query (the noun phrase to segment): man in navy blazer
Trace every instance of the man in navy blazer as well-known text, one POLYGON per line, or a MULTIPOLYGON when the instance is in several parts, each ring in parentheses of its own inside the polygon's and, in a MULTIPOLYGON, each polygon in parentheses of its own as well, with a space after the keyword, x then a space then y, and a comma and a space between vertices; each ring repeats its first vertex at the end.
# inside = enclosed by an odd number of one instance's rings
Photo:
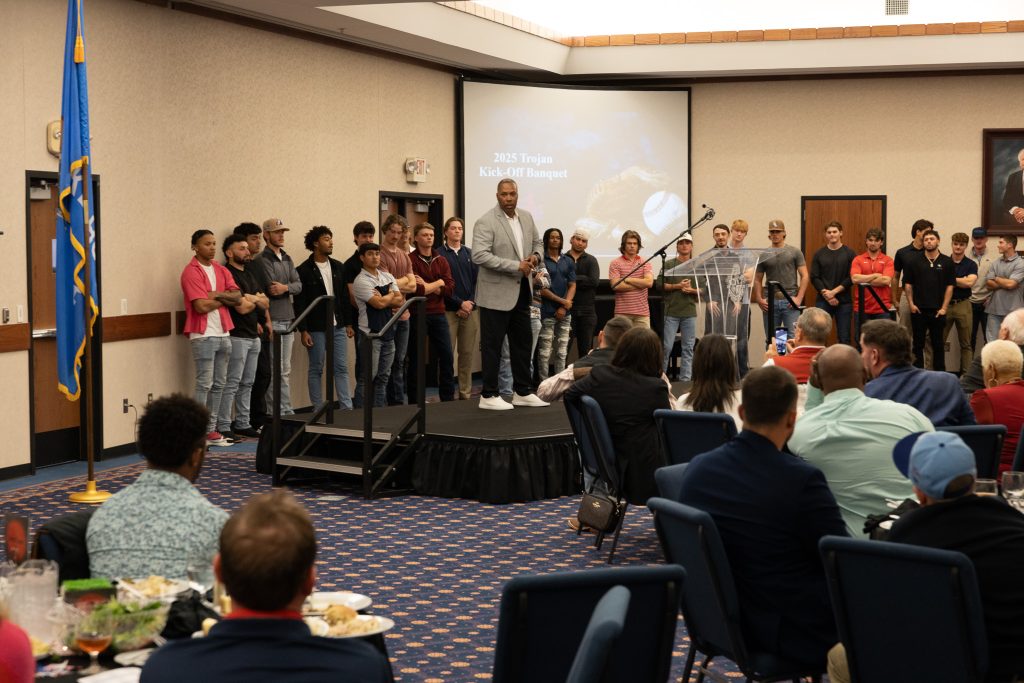
POLYGON ((139 680, 143 683, 277 683, 290 681, 306 683, 385 683, 394 679, 385 656, 364 640, 356 638, 341 639, 313 636, 302 617, 301 606, 314 587, 316 544, 314 529, 306 511, 286 490, 280 489, 253 497, 225 523, 220 539, 220 552, 214 560, 214 572, 232 597, 232 611, 213 627, 206 637, 174 641, 154 652, 145 664, 139 680))
POLYGON ((782 450, 795 425, 798 390, 793 375, 779 367, 767 366, 753 370, 743 379, 740 411, 744 430, 729 443, 693 459, 684 473, 680 501, 710 514, 719 530, 738 590, 742 623, 748 646, 755 651, 771 653, 794 663, 825 667, 826 653, 836 640, 836 629, 817 542, 824 535, 847 536, 846 526, 821 470, 782 450))
POLYGON ((480 409, 507 410, 517 406, 540 407, 549 405, 533 393, 530 359, 533 342, 529 311, 532 298, 531 273, 540 261, 542 241, 530 212, 517 210, 518 192, 516 181, 505 178, 498 183, 496 196, 499 204, 475 221, 472 239, 472 261, 479 266, 475 302, 480 310, 481 338, 482 389, 480 409), (514 394, 511 405, 499 397, 498 378, 502 344, 508 335, 514 394))

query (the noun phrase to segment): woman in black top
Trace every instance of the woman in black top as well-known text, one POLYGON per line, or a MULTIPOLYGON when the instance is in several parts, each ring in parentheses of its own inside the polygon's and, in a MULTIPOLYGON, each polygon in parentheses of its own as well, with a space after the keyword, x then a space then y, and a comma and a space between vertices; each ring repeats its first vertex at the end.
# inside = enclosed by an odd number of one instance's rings
POLYGON ((654 478, 654 470, 667 464, 661 446, 653 414, 656 409, 670 407, 669 386, 662 376, 662 349, 660 337, 649 328, 635 327, 625 333, 619 342, 610 365, 596 365, 590 374, 576 382, 566 393, 565 401, 579 401, 584 394, 595 398, 604 413, 614 447, 620 473, 624 478, 624 495, 630 504, 645 505, 648 498, 658 495, 654 478))

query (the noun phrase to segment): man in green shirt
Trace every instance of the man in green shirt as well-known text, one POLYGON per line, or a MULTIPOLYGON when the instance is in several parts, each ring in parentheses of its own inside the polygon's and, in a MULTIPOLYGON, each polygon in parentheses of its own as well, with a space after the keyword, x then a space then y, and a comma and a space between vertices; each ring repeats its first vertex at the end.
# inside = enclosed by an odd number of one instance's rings
POLYGON ((681 276, 666 276, 665 273, 691 259, 693 247, 692 235, 688 232, 684 232, 677 242, 677 257, 666 260, 661 277, 664 294, 663 301, 664 307, 663 345, 664 353, 663 370, 667 371, 677 332, 680 333, 680 380, 688 382, 691 378, 693 352, 696 336, 696 319, 697 289, 692 286, 691 278, 685 278, 681 276))
POLYGON ((792 452, 821 469, 837 502, 850 535, 864 537, 863 528, 867 515, 886 512, 886 499, 900 500, 913 496, 912 487, 892 463, 891 453, 895 443, 908 434, 934 431, 933 425, 925 415, 909 405, 866 397, 863 392, 865 375, 860 356, 854 348, 846 345, 835 345, 822 351, 812 366, 811 382, 824 392, 824 402, 807 410, 798 420, 787 445, 792 452))

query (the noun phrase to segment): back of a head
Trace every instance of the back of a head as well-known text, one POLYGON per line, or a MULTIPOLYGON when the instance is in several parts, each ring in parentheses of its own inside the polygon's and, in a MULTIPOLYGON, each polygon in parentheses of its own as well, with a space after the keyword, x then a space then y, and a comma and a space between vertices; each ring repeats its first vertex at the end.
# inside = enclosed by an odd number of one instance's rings
POLYGON ((865 382, 865 371, 859 352, 853 347, 843 344, 837 344, 823 350, 817 358, 818 379, 822 391, 827 394, 840 390, 852 388, 862 389, 865 382))
POLYGON ((984 346, 981 353, 981 362, 983 370, 986 374, 993 368, 997 376, 1020 378, 1024 357, 1019 346, 1011 341, 1007 340, 993 340, 984 346))
POLYGON ((743 380, 741 387, 741 402, 744 412, 744 426, 773 426, 784 421, 788 415, 796 409, 798 390, 796 382, 791 373, 779 367, 773 366, 766 366, 750 371, 743 380))
POLYGON ((261 611, 273 611, 285 608, 298 594, 308 577, 316 555, 316 541, 313 526, 308 514, 289 492, 279 489, 272 492, 254 496, 224 524, 220 537, 220 558, 221 576, 234 601, 246 608, 261 611))
POLYGON ((692 382, 691 389, 686 399, 687 406, 698 412, 725 412, 730 408, 737 383, 737 368, 730 342, 721 334, 710 334, 703 336, 695 347, 692 368, 692 382))
POLYGON ((890 364, 898 367, 910 365, 912 361, 911 340, 909 332, 902 326, 891 320, 873 320, 865 323, 861 329, 863 343, 878 348, 886 361, 890 364))
POLYGON ((626 316, 618 315, 611 318, 605 325, 602 331, 605 347, 611 349, 616 349, 623 335, 633 327, 633 321, 626 316))
POLYGON ((642 375, 654 377, 660 377, 662 373, 663 350, 660 337, 649 328, 635 326, 624 333, 617 346, 612 361, 613 366, 632 370, 642 375))
POLYGON ((1005 316, 1001 323, 1000 328, 1007 330, 1007 339, 1019 346, 1024 346, 1024 308, 1018 308, 1005 316))
POLYGON ((195 450, 204 447, 209 413, 206 408, 189 397, 178 393, 155 400, 147 407, 139 420, 137 443, 140 452, 152 467, 167 470, 176 470, 184 465, 195 450))
POLYGON ((811 344, 824 346, 827 342, 832 329, 832 318, 827 312, 816 307, 809 307, 804 310, 798 318, 797 325, 801 332, 803 340, 811 344))

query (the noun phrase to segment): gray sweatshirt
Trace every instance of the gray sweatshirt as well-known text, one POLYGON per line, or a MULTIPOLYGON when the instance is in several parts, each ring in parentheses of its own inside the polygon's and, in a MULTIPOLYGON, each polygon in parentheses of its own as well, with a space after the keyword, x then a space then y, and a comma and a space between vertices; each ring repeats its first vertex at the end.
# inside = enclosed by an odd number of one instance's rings
POLYGON ((270 302, 270 314, 272 322, 281 322, 292 321, 295 317, 295 313, 292 303, 292 296, 301 292, 302 287, 298 273, 290 256, 282 248, 280 257, 268 246, 252 260, 253 265, 263 268, 269 281, 274 281, 288 285, 288 293, 276 296, 268 295, 270 302))

